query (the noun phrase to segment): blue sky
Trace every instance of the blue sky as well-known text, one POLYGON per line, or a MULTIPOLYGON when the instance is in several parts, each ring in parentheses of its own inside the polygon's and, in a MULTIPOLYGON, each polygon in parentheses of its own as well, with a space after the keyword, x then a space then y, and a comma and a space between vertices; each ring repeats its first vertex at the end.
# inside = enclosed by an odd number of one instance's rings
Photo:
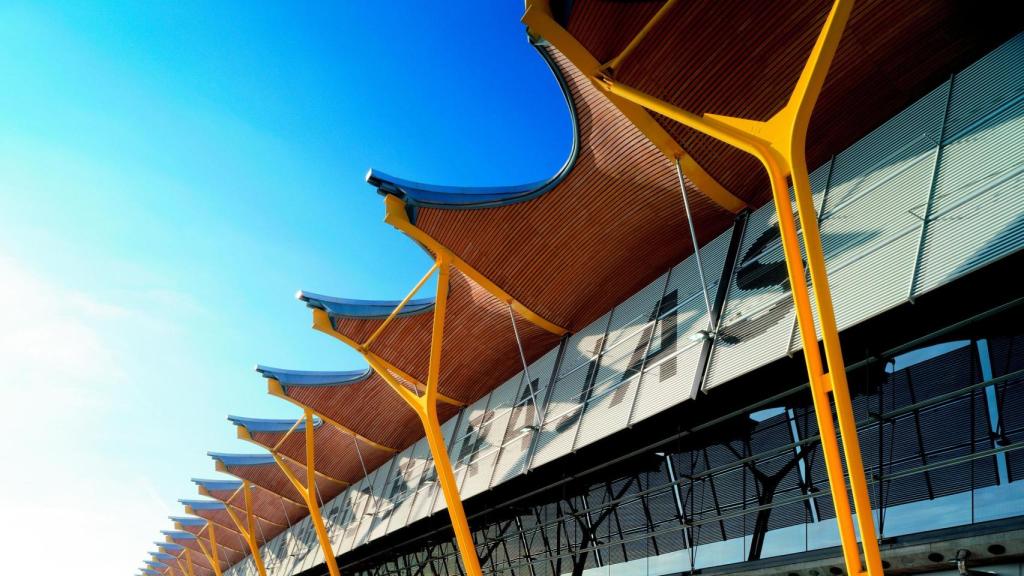
POLYGON ((54 548, 38 534, 60 522, 58 547, 64 557, 80 558, 76 573, 133 573, 170 514, 182 512, 175 499, 196 495, 190 477, 216 476, 206 450, 251 452, 225 420, 227 413, 269 417, 296 417, 293 407, 268 396, 253 364, 310 369, 354 369, 361 361, 339 343, 310 329, 310 314, 293 296, 298 288, 347 297, 401 298, 430 264, 410 240, 383 223, 383 202, 362 179, 370 166, 401 177, 437 183, 494 185, 539 180, 557 171, 570 149, 570 122, 556 82, 524 35, 521 1, 433 3, 342 2, 296 9, 283 3, 108 3, 103 5, 7 3, 0 6, 0 354, 3 435, 12 446, 7 459, 23 473, 0 475, 0 507, 23 524, 0 523, 0 541, 19 550, 10 573, 33 570, 54 548))

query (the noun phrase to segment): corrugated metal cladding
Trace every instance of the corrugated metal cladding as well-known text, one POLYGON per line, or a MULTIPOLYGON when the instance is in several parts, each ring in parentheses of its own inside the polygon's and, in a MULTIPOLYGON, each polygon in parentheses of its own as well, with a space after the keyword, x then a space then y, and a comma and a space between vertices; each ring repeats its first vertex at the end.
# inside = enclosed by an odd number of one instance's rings
MULTIPOLYGON (((1020 249, 1024 242, 1024 33, 960 73, 810 174, 840 329, 848 327, 1020 249)), ((529 366, 529 380, 521 372, 442 425, 463 497, 468 498, 690 398, 701 345, 688 337, 709 326, 695 261, 691 256, 529 366)), ((713 347, 705 388, 718 386, 800 348, 773 205, 768 205, 751 214, 744 232, 713 347)), ((323 509, 336 551, 344 552, 445 508, 423 438, 327 504, 323 509)), ((297 572, 322 561, 308 517, 269 543, 285 574, 297 572)), ((711 295, 715 294, 732 232, 726 232, 700 250, 711 295)), ((242 575, 244 562, 227 572, 242 575)))

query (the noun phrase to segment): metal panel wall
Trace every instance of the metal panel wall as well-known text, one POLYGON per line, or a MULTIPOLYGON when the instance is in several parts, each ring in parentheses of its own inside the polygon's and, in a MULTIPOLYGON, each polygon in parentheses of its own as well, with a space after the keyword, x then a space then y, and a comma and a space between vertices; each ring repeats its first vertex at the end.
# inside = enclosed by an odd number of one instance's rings
POLYGON ((776 214, 770 203, 750 215, 737 260, 736 270, 720 320, 704 388, 711 388, 765 364, 785 353, 787 349, 794 316, 783 255, 779 239, 776 214))
POLYGON ((948 122, 921 259, 915 294, 926 292, 1019 249, 1024 238, 1024 215, 1020 212, 1024 202, 1024 35, 1019 35, 1002 47, 954 77, 948 122))
POLYGON ((394 482, 394 471, 397 467, 397 459, 393 458, 376 470, 375 482, 372 487, 375 502, 377 507, 373 515, 373 526, 368 537, 369 541, 387 533, 390 516, 394 509, 394 503, 389 496, 394 482))
POLYGON ((431 465, 429 461, 429 450, 427 455, 420 453, 420 449, 426 449, 425 443, 416 442, 396 456, 396 465, 392 472, 388 491, 388 499, 392 504, 393 508, 389 515, 387 532, 391 532, 406 525, 415 500, 416 490, 420 483, 423 467, 431 465))
POLYGON ((624 302, 613 309, 596 373, 581 394, 582 415, 574 443, 574 449, 587 445, 627 426, 636 393, 639 376, 650 349, 668 277, 667 272, 624 302))
MULTIPOLYGON (((692 256, 677 265, 670 271, 652 340, 640 377, 639 390, 628 423, 633 424, 693 397, 696 392, 693 388, 702 342, 692 339, 697 332, 709 328, 709 320, 696 266, 696 259, 692 256)), ((730 230, 719 236, 700 249, 710 299, 714 301, 732 234, 730 230)))
POLYGON ((572 450, 576 432, 582 412, 582 400, 596 373, 611 314, 610 312, 568 339, 566 343, 557 381, 553 382, 546 400, 545 420, 536 440, 536 447, 531 466, 536 467, 568 453, 572 450))
POLYGON ((484 420, 476 430, 477 437, 473 442, 474 450, 467 464, 466 478, 462 487, 462 498, 468 498, 490 488, 492 477, 508 428, 521 386, 525 384, 526 377, 522 372, 494 390, 490 395, 487 412, 484 420))
MULTIPOLYGON (((835 157, 831 164, 823 166, 820 172, 831 167, 828 178, 817 187, 825 198, 825 210, 819 217, 823 249, 825 254, 838 326, 843 329, 907 301, 921 225, 924 220, 938 158, 944 116, 949 96, 949 82, 939 87, 835 157), (871 281, 871 289, 865 289, 865 281, 871 281)), ((798 331, 793 329, 791 351, 802 349, 798 331)))
POLYGON ((492 487, 525 472, 532 450, 533 440, 538 431, 526 428, 535 425, 543 418, 544 400, 551 389, 551 383, 562 346, 560 345, 547 353, 529 367, 531 382, 527 382, 526 378, 519 379, 515 406, 512 408, 491 482, 492 487))

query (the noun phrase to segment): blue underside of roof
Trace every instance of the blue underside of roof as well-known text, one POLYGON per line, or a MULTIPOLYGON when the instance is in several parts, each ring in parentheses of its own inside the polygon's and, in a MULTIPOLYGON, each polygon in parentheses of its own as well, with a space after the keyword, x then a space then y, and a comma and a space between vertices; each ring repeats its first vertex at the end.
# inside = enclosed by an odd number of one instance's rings
POLYGON ((189 540, 195 540, 196 536, 188 532, 177 530, 161 530, 161 533, 169 537, 174 539, 189 540))
POLYGON ((159 568, 166 568, 167 566, 166 564, 159 562, 151 560, 146 560, 145 563, 151 566, 153 566, 159 568))
MULTIPOLYGON (((305 419, 301 420, 296 427, 296 420, 284 419, 274 419, 252 418, 229 415, 228 420, 236 425, 241 426, 252 432, 288 432, 294 425, 297 432, 305 431, 306 426, 305 419)), ((314 429, 318 428, 323 422, 318 418, 314 416, 314 429)))
POLYGON ((186 506, 190 506, 194 510, 222 510, 226 507, 224 503, 216 500, 201 500, 179 499, 179 503, 186 506))
POLYGON ((202 526, 207 523, 205 519, 189 516, 168 516, 173 521, 179 523, 184 526, 202 526))
POLYGON ((160 575, 161 573, 151 569, 145 568, 147 569, 142 569, 142 572, 147 574, 156 575, 160 575))
POLYGON ((362 370, 344 371, 306 371, 281 369, 258 365, 255 370, 266 378, 276 380, 284 387, 294 387, 340 386, 359 382, 364 380, 372 373, 368 367, 362 370))
MULTIPOLYGON (((401 302, 400 300, 368 300, 337 298, 304 291, 300 291, 296 297, 306 303, 308 307, 323 310, 332 316, 336 317, 356 319, 383 319, 388 317, 401 302)), ((431 311, 434 305, 434 298, 425 298, 423 299, 411 299, 396 316, 401 317, 411 316, 431 311)))
POLYGON ((156 551, 158 552, 150 552, 151 556, 152 556, 161 560, 173 560, 176 558, 169 554, 162 552, 156 551))
POLYGON ((226 466, 247 466, 273 464, 275 463, 273 456, 269 454, 232 454, 212 452, 208 452, 208 455, 215 460, 221 462, 226 466))
POLYGON ((498 207, 528 201, 553 189, 567 176, 575 164, 579 154, 579 136, 576 110, 567 84, 556 64, 544 49, 535 45, 557 80, 569 111, 572 130, 572 147, 565 163, 552 177, 538 182, 509 186, 483 187, 462 187, 425 184, 397 178, 371 168, 365 179, 383 195, 394 195, 406 203, 411 222, 415 223, 416 209, 420 207, 443 209, 477 209, 498 207))
POLYGON ((185 548, 182 546, 174 543, 166 542, 153 542, 159 547, 157 548, 162 548, 167 550, 176 551, 181 551, 185 548))
POLYGON ((238 480, 213 480, 192 478, 191 481, 197 485, 211 491, 216 491, 229 490, 234 491, 241 487, 242 482, 238 480))

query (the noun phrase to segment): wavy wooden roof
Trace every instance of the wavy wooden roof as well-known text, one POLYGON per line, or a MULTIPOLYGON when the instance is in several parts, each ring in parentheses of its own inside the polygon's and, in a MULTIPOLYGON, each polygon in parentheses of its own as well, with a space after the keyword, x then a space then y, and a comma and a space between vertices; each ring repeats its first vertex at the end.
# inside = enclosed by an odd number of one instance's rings
MULTIPOLYGON (((166 530, 162 532, 170 541, 190 549, 192 553, 193 562, 200 562, 199 557, 205 558, 201 547, 198 543, 200 540, 207 551, 211 550, 210 541, 205 529, 205 519, 203 525, 198 527, 194 526, 182 525, 175 530, 166 530)), ((245 543, 237 532, 217 529, 218 556, 221 560, 223 568, 233 565, 242 560, 248 554, 242 550, 247 550, 245 543), (226 542, 222 543, 222 534, 226 542)), ((208 561, 203 563, 209 565, 208 561)))
MULTIPOLYGON (((765 121, 785 104, 831 6, 831 0, 784 0, 772 3, 770 10, 762 3, 739 0, 720 0, 711 6, 703 2, 677 2, 630 56, 613 73, 614 79, 695 113, 711 113, 765 121)), ((843 149, 1012 35, 1015 27, 1001 22, 997 11, 951 0, 938 0, 908 4, 878 0, 857 0, 813 115, 807 141, 808 166, 820 166, 835 152, 843 149)), ((660 2, 618 2, 606 0, 573 1, 566 28, 599 62, 608 62, 620 53, 664 3, 660 2)), ((769 200, 770 191, 764 171, 752 157, 659 116, 655 120, 726 189, 755 207, 769 200)), ((551 8, 558 14, 566 2, 556 0, 551 8)))
MULTIPOLYGON (((771 195, 762 169, 752 158, 670 121, 606 96, 588 77, 619 54, 662 6, 663 2, 596 0, 528 0, 528 9, 558 15, 561 37, 544 39, 531 29, 537 49, 550 66, 565 96, 573 127, 572 149, 562 170, 542 182, 490 188, 427 185, 371 171, 366 180, 386 197, 390 222, 404 219, 412 232, 437 242, 480 275, 452 269, 440 384, 442 421, 522 370, 509 316, 509 305, 478 282, 483 277, 540 319, 571 332, 581 329, 693 252, 672 155, 683 153, 696 231, 702 244, 730 227, 736 211, 761 206, 771 195)), ((738 0, 676 3, 629 57, 604 73, 623 83, 693 112, 765 119, 783 106, 830 6, 829 0, 784 0, 771 6, 738 0)), ((1013 33, 1016 27, 972 6, 948 0, 905 5, 874 0, 858 0, 812 119, 808 141, 808 164, 816 167, 1013 33)), ((332 426, 316 426, 318 486, 325 501, 356 480, 423 436, 419 420, 381 377, 367 369, 350 372, 308 372, 260 368, 273 393, 319 413, 332 426)), ((369 347, 401 372, 391 374, 411 387, 426 378, 434 304, 430 298, 410 302, 369 347)), ((306 513, 294 488, 272 461, 259 464, 224 464, 221 468, 260 487, 256 513, 271 527, 292 522, 306 513)), ((359 301, 302 293, 300 299, 329 317, 329 333, 351 344, 362 344, 376 331, 398 301, 359 301)), ((294 433, 282 441, 291 424, 260 425, 255 419, 237 419, 247 440, 279 450, 303 479, 305 456, 302 435, 294 433)), ((528 362, 550 349, 560 337, 514 312, 528 362)))
MULTIPOLYGON (((180 562, 182 566, 187 566, 188 559, 185 555, 186 546, 172 542, 154 542, 159 550, 176 558, 177 562, 180 562)), ((192 562, 192 568, 194 573, 202 576, 213 575, 214 572, 210 563, 201 552, 197 551, 196 553, 190 555, 192 562)))
MULTIPOLYGON (((379 449, 376 445, 343 431, 337 427, 318 420, 314 424, 314 442, 316 472, 325 481, 332 481, 344 488, 365 476, 362 462, 368 461, 375 468, 391 457, 392 451, 379 449)), ((305 421, 256 419, 229 416, 229 420, 236 424, 239 438, 246 440, 282 455, 285 460, 306 466, 305 421)), ((305 470, 302 476, 296 476, 305 483, 305 470)))

